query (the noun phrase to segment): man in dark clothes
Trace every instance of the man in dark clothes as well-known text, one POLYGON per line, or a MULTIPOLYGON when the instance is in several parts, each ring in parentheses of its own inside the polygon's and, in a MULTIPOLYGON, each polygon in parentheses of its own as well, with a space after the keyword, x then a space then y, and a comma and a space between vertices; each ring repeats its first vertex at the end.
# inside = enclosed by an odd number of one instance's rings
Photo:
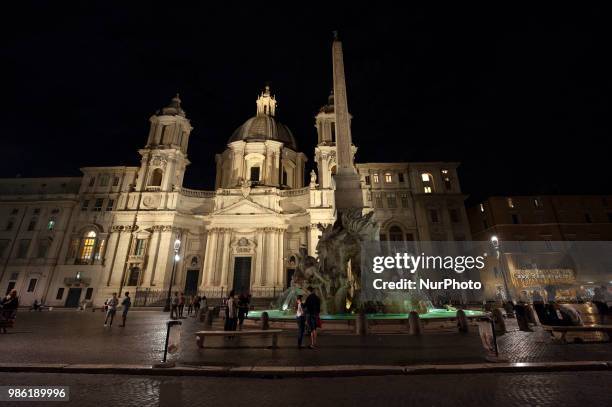
POLYGON ((309 347, 312 349, 316 348, 317 332, 320 310, 320 301, 319 297, 315 293, 313 287, 308 287, 308 290, 310 293, 306 300, 305 304, 307 316, 306 319, 308 326, 310 330, 310 335, 311 343, 309 347))

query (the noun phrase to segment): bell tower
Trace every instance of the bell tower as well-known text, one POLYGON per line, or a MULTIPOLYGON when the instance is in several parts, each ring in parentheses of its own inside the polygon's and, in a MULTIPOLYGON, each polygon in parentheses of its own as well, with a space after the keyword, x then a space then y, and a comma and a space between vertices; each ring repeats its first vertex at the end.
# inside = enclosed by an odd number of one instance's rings
POLYGON ((141 192, 170 192, 179 190, 182 185, 185 169, 190 162, 187 158, 187 148, 192 127, 181 105, 181 101, 178 94, 171 100, 169 105, 156 112, 150 119, 150 128, 146 146, 138 152, 142 157, 135 190, 141 192))

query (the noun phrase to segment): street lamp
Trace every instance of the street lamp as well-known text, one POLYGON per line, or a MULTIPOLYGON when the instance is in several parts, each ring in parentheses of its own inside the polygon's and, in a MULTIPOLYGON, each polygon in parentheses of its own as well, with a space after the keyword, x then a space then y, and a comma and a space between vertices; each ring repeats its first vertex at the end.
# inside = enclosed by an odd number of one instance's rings
POLYGON ((176 269, 176 265, 180 259, 179 251, 181 244, 180 238, 179 240, 178 236, 174 243, 174 258, 170 281, 169 280, 169 285, 167 294, 166 303, 163 311, 168 313, 171 309, 171 296, 172 284, 174 280, 175 271, 176 269))
POLYGON ((507 301, 513 302, 508 283, 507 279, 506 270, 504 266, 504 261, 501 250, 501 246, 499 238, 494 234, 490 239, 492 245, 496 252, 496 256, 498 259, 504 284, 504 288, 506 293, 507 301))

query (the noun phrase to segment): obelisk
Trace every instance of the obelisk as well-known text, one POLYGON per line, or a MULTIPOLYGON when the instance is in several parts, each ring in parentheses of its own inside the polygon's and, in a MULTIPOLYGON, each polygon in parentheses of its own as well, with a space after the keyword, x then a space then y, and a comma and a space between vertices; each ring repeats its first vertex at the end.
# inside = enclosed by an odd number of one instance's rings
POLYGON ((342 44, 338 37, 337 32, 334 32, 334 39, 332 48, 333 68, 334 107, 335 117, 336 150, 337 170, 334 178, 336 185, 335 198, 336 206, 339 210, 351 208, 363 208, 363 197, 361 189, 360 180, 353 162, 351 133, 350 128, 350 119, 347 100, 342 44))

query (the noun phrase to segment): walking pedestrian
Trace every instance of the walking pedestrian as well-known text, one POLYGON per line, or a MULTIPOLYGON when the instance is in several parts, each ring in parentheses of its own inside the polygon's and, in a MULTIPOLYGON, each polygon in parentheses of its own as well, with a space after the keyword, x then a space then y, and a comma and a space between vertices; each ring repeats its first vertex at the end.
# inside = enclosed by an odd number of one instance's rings
POLYGON ((185 303, 185 297, 182 292, 181 292, 179 296, 178 311, 178 316, 179 318, 183 318, 183 314, 185 303))
POLYGON ((229 294, 226 304, 226 318, 224 326, 224 331, 236 331, 237 313, 237 304, 235 298, 235 294, 232 289, 229 294))
POLYGON ((121 304, 122 306, 122 323, 119 327, 125 327, 127 315, 131 306, 131 299, 129 295, 129 292, 125 292, 125 296, 121 304))
POLYGON ((302 295, 298 295, 296 305, 296 319, 298 327, 298 349, 302 349, 302 343, 305 329, 306 321, 303 301, 302 300, 302 295))
POLYGON ((308 287, 308 290, 310 293, 305 302, 307 316, 306 321, 308 325, 310 332, 310 342, 309 349, 316 349, 317 335, 317 329, 320 321, 319 317, 320 311, 320 300, 314 291, 314 287, 308 287))
POLYGON ((187 311, 187 316, 190 316, 193 311, 194 296, 189 296, 188 301, 187 299, 188 304, 187 311))
POLYGON ((171 300, 171 307, 170 318, 173 319, 178 319, 178 315, 179 299, 178 292, 175 292, 171 300))
POLYGON ((118 298, 117 297, 117 293, 113 293, 111 298, 107 301, 107 310, 106 317, 104 322, 104 326, 106 327, 108 322, 108 326, 112 326, 113 320, 116 313, 116 309, 119 302, 118 298), (109 319, 110 317, 110 321, 109 323, 109 319))

